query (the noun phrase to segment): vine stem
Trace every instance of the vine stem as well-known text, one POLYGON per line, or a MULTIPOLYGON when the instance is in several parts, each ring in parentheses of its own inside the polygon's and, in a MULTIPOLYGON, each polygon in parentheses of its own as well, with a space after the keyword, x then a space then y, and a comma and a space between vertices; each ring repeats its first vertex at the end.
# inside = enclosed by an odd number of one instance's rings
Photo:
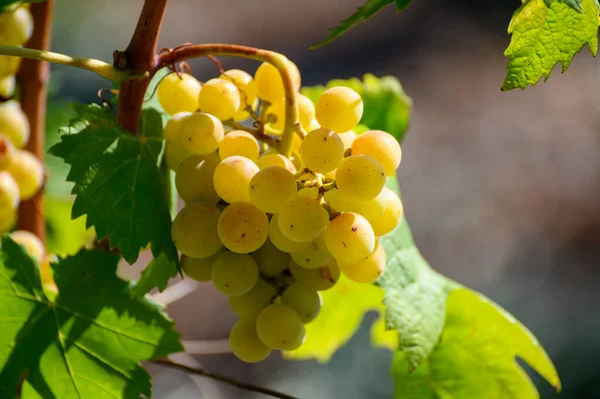
POLYGON ((286 113, 284 129, 280 143, 279 151, 285 156, 289 157, 291 154, 294 135, 297 134, 303 137, 306 135, 299 122, 299 113, 297 103, 297 93, 289 70, 287 58, 281 54, 271 51, 246 46, 226 44, 202 44, 198 45, 181 46, 159 56, 157 66, 159 68, 167 66, 171 66, 178 62, 193 58, 216 56, 231 56, 252 59, 272 64, 278 71, 282 78, 284 88, 286 103, 286 113))
POLYGON ((191 374, 203 376, 224 382, 228 384, 233 385, 246 390, 262 393, 276 398, 285 399, 298 399, 298 398, 267 388, 247 383, 216 373, 211 372, 200 368, 194 368, 166 359, 152 361, 151 363, 166 367, 183 371, 191 374))

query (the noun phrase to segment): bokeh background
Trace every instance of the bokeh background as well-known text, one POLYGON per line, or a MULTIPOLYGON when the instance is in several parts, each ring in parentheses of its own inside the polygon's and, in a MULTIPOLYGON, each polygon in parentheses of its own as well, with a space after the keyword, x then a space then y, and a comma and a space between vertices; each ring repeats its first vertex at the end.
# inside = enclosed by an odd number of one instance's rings
MULTIPOLYGON (((365 0, 170 0, 159 46, 172 47, 185 42, 228 42, 272 49, 286 54, 302 69, 304 85, 322 84, 333 78, 359 77, 366 73, 397 76, 414 100, 414 112, 399 173, 405 207, 417 241, 424 255, 438 271, 489 296, 515 315, 534 332, 554 360, 563 381, 562 399, 600 398, 600 155, 600 66, 586 47, 563 76, 558 67, 549 82, 524 91, 500 92, 507 62, 502 53, 510 41, 505 29, 520 1, 464 0, 417 0, 399 16, 391 6, 325 48, 312 51, 306 47, 326 37, 326 30, 351 14, 365 0)), ((368 331, 375 315, 367 316, 359 333, 324 366, 313 362, 285 362, 276 353, 259 366, 243 365, 231 355, 207 355, 194 358, 208 369, 278 389, 303 398, 390 398, 394 389, 389 371, 391 352, 371 347, 368 331)), ((142 5, 142 0, 112 0, 94 1, 58 0, 52 50, 110 61, 113 49, 125 49, 142 5)), ((227 307, 226 299, 206 284, 168 309, 186 339, 206 340, 225 339, 235 319, 227 307)), ((66 104, 70 101, 98 101, 97 90, 110 84, 88 72, 53 66, 52 93, 48 134, 49 142, 57 141, 56 125, 66 123, 71 115, 66 104)), ((155 380, 154 398, 256 398, 263 397, 201 378, 194 381, 178 372, 151 367, 155 380)), ((68 192, 68 185, 54 183, 64 176, 65 166, 49 157, 52 196, 59 197, 68 192)), ((194 74, 203 81, 218 74, 214 64, 204 60, 191 62, 194 74)), ((67 234, 78 225, 64 223, 68 210, 50 222, 51 233, 67 234)), ((223 57, 224 68, 243 67, 253 72, 257 64, 223 57)), ((544 399, 557 397, 548 386, 536 378, 544 399)), ((137 268, 123 267, 123 274, 135 275, 137 268)))

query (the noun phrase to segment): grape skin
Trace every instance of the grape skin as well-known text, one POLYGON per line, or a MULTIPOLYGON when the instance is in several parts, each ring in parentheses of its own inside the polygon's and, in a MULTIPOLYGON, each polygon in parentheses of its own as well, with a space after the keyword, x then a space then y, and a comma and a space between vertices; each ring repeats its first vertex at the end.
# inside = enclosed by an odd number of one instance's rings
POLYGON ((182 119, 178 141, 186 150, 193 154, 204 155, 214 152, 219 148, 219 144, 223 140, 224 134, 224 129, 221 121, 211 114, 196 112, 182 119))
POLYGON ((289 253, 283 251, 277 248, 269 238, 259 250, 253 253, 253 255, 257 261, 259 266, 260 272, 265 275, 271 277, 275 276, 287 269, 291 258, 289 253))
POLYGON ((192 156, 184 161, 177 169, 175 179, 176 188, 182 200, 189 202, 203 202, 213 204, 219 202, 220 198, 213 186, 213 181, 214 173, 218 163, 206 156, 192 156))
POLYGON ((178 213, 173 222, 171 234, 175 245, 184 255, 194 258, 204 258, 212 255, 222 248, 222 244, 217 231, 217 225, 221 212, 215 205, 202 203, 189 203, 178 213))
POLYGON ((181 164, 187 159, 193 155, 181 144, 177 141, 167 141, 165 145, 165 159, 167 167, 175 172, 181 164))
POLYGON ((160 81, 157 88, 158 100, 161 106, 168 114, 173 115, 182 112, 195 112, 198 108, 198 96, 201 90, 202 85, 191 75, 183 73, 170 73, 160 81))
POLYGON ((297 196, 285 204, 281 209, 278 215, 278 225, 281 232, 290 240, 300 242, 305 242, 314 240, 325 228, 329 220, 329 216, 318 200, 302 196, 297 196))
POLYGON ((292 350, 298 347, 305 333, 304 327, 301 319, 297 312, 290 306, 282 304, 272 304, 263 310, 259 315, 256 321, 256 329, 260 340, 272 349, 287 350, 292 350))
POLYGON ((276 213, 271 219, 269 226, 269 237, 274 246, 280 250, 284 252, 295 252, 300 251, 308 247, 311 243, 311 241, 303 242, 299 242, 293 241, 286 237, 280 230, 278 221, 280 217, 276 213))
POLYGON ((271 166, 278 166, 287 169, 291 172, 295 174, 297 170, 293 163, 286 157, 280 154, 274 153, 266 153, 259 157, 257 162, 257 166, 261 169, 271 166))
POLYGON ((216 259, 224 250, 219 250, 214 254, 208 257, 204 258, 193 258, 183 255, 181 259, 181 270, 185 273, 187 277, 200 282, 207 282, 211 280, 212 265, 216 259))
POLYGON ((385 209, 381 216, 371 222, 374 231, 376 236, 382 236, 389 233, 395 229, 403 215, 403 205, 401 200, 398 195, 386 187, 385 186, 384 191, 387 197, 387 204, 385 209))
POLYGON ((327 248, 332 255, 340 262, 353 264, 358 263, 368 258, 373 252, 375 248, 375 235, 369 221, 357 213, 347 212, 336 217, 328 224, 324 234, 327 248))
POLYGON ((377 130, 364 133, 356 138, 352 144, 351 148, 352 154, 362 154, 370 156, 377 160, 382 166, 387 176, 394 176, 401 161, 402 154, 400 144, 393 136, 386 132, 377 130))
POLYGON ((325 240, 325 234, 321 233, 316 239, 312 241, 308 247, 299 251, 290 253, 292 260, 301 266, 310 269, 316 269, 321 267, 328 263, 332 258, 332 256, 328 250, 325 240))
POLYGON ((385 173, 382 166, 374 158, 364 155, 352 155, 341 162, 336 172, 336 183, 338 190, 342 193, 355 200, 362 201, 368 201, 378 196, 385 184, 385 173))
POLYGON ((5 213, 7 214, 15 212, 20 202, 20 196, 19 187, 17 183, 11 174, 5 171, 0 171, 0 217, 4 217, 5 213))
POLYGON ((342 273, 351 280, 360 283, 372 283, 383 273, 386 263, 386 255, 383 247, 377 239, 375 249, 369 257, 363 261, 355 264, 347 264, 342 262, 338 262, 338 265, 342 273))
POLYGON ((344 145, 345 150, 350 149, 354 141, 358 136, 356 132, 353 130, 349 130, 349 131, 342 133, 338 133, 338 136, 341 138, 344 145))
POLYGON ((256 329, 256 324, 254 320, 250 319, 240 319, 233 327, 230 332, 229 340, 232 351, 239 359, 247 363, 256 363, 261 361, 268 357, 272 350, 263 343, 258 336, 256 329))
POLYGON ((27 200, 33 197, 41 188, 44 182, 44 176, 45 172, 42 163, 31 152, 23 150, 18 150, 14 153, 12 162, 7 170, 13 177, 19 187, 21 200, 27 200))
POLYGON ((256 89, 256 85, 251 75, 242 70, 236 69, 230 69, 220 76, 221 79, 228 80, 235 84, 240 93, 240 106, 232 118, 237 121, 238 121, 247 119, 250 115, 246 108, 255 104, 257 96, 256 89))
POLYGON ((319 173, 327 173, 336 169, 343 160, 344 152, 344 145, 340 137, 335 133, 327 129, 322 128, 312 131, 306 136, 302 142, 300 149, 300 154, 305 165, 310 169, 319 173))
MULTIPOLYGON (((21 62, 21 58, 17 57, 9 56, 0 56, 0 77, 4 77, 16 74, 19 68, 21 62)), ((23 46, 18 46, 21 47, 23 46)))
POLYGON ((339 133, 345 132, 354 128, 359 123, 363 113, 363 101, 359 94, 349 88, 340 86, 331 88, 324 92, 317 102, 316 109, 316 118, 321 126, 339 133))
POLYGON ((232 310, 238 317, 248 319, 255 319, 262 310, 271 304, 273 299, 277 296, 277 290, 270 284, 259 278, 253 288, 248 292, 239 296, 229 296, 229 305, 232 310))
POLYGON ((308 323, 316 318, 320 310, 322 301, 320 295, 316 291, 308 289, 303 285, 299 283, 294 283, 285 290, 282 296, 282 303, 292 307, 299 315, 303 323, 308 323))
POLYGON ((168 141, 175 141, 179 138, 181 131, 181 127, 184 120, 192 115, 192 112, 180 112, 175 114, 168 119, 163 130, 163 137, 168 141))
POLYGON ((331 207, 337 211, 342 212, 352 212, 360 214, 370 222, 377 219, 382 215, 385 208, 387 206, 388 198, 384 188, 378 196, 371 200, 367 201, 357 201, 352 199, 341 193, 336 188, 328 191, 324 194, 324 198, 331 207))
POLYGON ((218 234, 224 246, 233 252, 245 254, 253 252, 257 250, 264 244, 268 237, 269 227, 269 221, 267 215, 250 203, 246 202, 236 202, 226 207, 223 211, 218 221, 218 234))
POLYGON ((297 194, 297 185, 295 177, 289 170, 276 166, 270 166, 261 170, 253 176, 249 186, 249 194, 252 203, 265 213, 277 213, 282 208, 284 204, 291 200, 297 194))
POLYGON ((310 289, 317 291, 324 291, 333 287, 339 279, 340 275, 340 271, 335 260, 333 259, 320 269, 308 269, 298 265, 292 261, 289 266, 290 271, 295 280, 310 289))
MULTIPOLYGON (((16 222, 17 215, 16 210, 6 210, 0 211, 0 234, 7 232, 13 227, 16 222)), ((0 197, 3 195, 0 191, 0 197)))
POLYGON ((238 296, 248 293, 255 285, 259 278, 259 271, 257 263, 251 255, 231 252, 225 252, 219 254, 212 265, 211 274, 211 279, 215 287, 224 294, 230 296, 238 296))
POLYGON ((9 98, 14 94, 16 86, 16 77, 13 75, 9 75, 0 79, 0 97, 9 98))
POLYGON ((25 247, 26 251, 31 257, 35 259, 39 262, 41 262, 45 255, 45 249, 44 245, 40 239, 35 235, 30 232, 26 231, 19 230, 14 232, 10 234, 11 239, 15 242, 25 247))
POLYGON ((20 46, 25 44, 29 39, 33 31, 33 19, 29 10, 23 7, 20 7, 12 11, 0 13, 0 42, 2 45, 13 46, 20 46))
POLYGON ((260 145, 255 137, 251 134, 245 131, 239 130, 229 132, 225 135, 219 146, 219 155, 221 160, 225 159, 231 156, 243 156, 255 162, 258 160, 260 149, 260 145))
POLYGON ((198 99, 198 104, 201 111, 210 114, 223 121, 233 118, 240 107, 241 101, 240 92, 234 83, 225 79, 215 78, 206 82, 201 89, 198 99))
POLYGON ((2 130, 1 133, 9 139, 16 148, 22 148, 27 142, 29 140, 30 130, 28 119, 21 109, 19 103, 14 100, 10 100, 0 104, 0 125, 2 130))
POLYGON ((247 158, 240 156, 231 156, 221 161, 215 170, 213 178, 213 183, 216 191, 223 200, 232 203, 243 201, 250 202, 250 196, 249 191, 250 181, 259 170, 255 163, 247 158))
MULTIPOLYGON (((256 71, 254 79, 256 83, 258 97, 265 101, 273 104, 285 97, 283 81, 279 72, 276 67, 269 63, 263 62, 256 71)), ((286 59, 289 71, 295 90, 298 91, 301 84, 301 78, 300 73, 296 65, 288 59, 286 59)))

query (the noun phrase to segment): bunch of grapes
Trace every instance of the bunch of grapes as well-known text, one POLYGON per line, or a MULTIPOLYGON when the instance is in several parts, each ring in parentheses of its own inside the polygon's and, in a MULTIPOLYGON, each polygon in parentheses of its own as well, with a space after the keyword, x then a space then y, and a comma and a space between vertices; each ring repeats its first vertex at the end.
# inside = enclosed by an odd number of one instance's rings
MULTIPOLYGON (((308 134, 295 135, 290 158, 278 152, 278 137, 283 133, 286 107, 282 78, 271 64, 263 63, 253 77, 242 70, 231 70, 202 84, 190 75, 173 73, 160 82, 157 93, 162 107, 172 115, 164 130, 167 165, 176 171, 176 188, 185 205, 178 213, 172 225, 172 239, 182 255, 182 267, 187 276, 199 281, 211 281, 217 289, 229 297, 230 307, 240 319, 231 330, 230 341, 233 353, 246 362, 260 362, 274 350, 290 351, 300 347, 305 337, 305 325, 317 317, 321 304, 319 292, 334 287, 342 272, 348 279, 361 283, 373 283, 385 269, 386 255, 378 238, 393 230, 402 216, 401 199, 385 186, 386 178, 394 175, 401 159, 401 147, 389 133, 375 130, 358 135, 353 131, 363 116, 363 101, 359 94, 347 87, 335 87, 325 91, 315 106, 307 97, 298 94, 299 123, 308 134)), ((297 91, 300 87, 300 73, 290 60, 289 67, 297 91)))

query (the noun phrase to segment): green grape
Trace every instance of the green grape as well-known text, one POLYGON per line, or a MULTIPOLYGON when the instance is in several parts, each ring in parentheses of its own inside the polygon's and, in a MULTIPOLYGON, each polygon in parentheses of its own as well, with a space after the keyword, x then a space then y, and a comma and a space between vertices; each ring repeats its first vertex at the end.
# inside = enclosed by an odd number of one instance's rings
POLYGON ((21 58, 17 57, 9 56, 0 56, 0 78, 1 78, 17 74, 21 61, 21 58))
POLYGON ((298 191, 298 195, 300 196, 304 196, 310 198, 317 199, 319 194, 319 189, 316 187, 305 187, 298 191))
POLYGON ((224 136, 224 129, 221 121, 212 115, 200 112, 196 112, 182 120, 178 142, 192 154, 203 155, 211 153, 217 150, 224 136))
POLYGON ((241 360, 247 363, 256 363, 261 361, 268 357, 272 350, 263 343, 258 336, 256 328, 256 322, 252 319, 240 319, 233 327, 230 332, 229 342, 233 353, 241 360))
POLYGON ((396 228, 403 215, 403 206, 401 200, 396 193, 386 187, 384 189, 387 199, 387 203, 384 211, 381 216, 371 222, 374 231, 376 236, 382 236, 389 233, 396 228))
POLYGON ((193 258, 183 255, 181 259, 181 268, 185 275, 190 278, 197 281, 203 282, 207 282, 211 280, 212 265, 216 259, 225 249, 220 249, 214 254, 204 258, 193 258))
POLYGON ((385 184, 386 177, 383 168, 374 158, 364 155, 354 155, 345 158, 337 169, 336 174, 336 186, 341 193, 352 199, 360 201, 368 201, 378 196, 385 184))
POLYGON ((166 124, 163 130, 163 137, 169 142, 173 142, 178 141, 181 133, 181 127, 184 120, 192 115, 192 112, 180 112, 175 114, 168 119, 166 124))
POLYGON ((0 13, 0 44, 10 46, 20 46, 25 44, 29 39, 33 31, 33 19, 28 9, 23 7, 19 7, 12 11, 0 13))
POLYGON ((358 263, 352 264, 348 263, 338 262, 338 265, 342 273, 351 280, 360 283, 373 283, 383 272, 386 265, 386 255, 383 247, 377 238, 375 248, 372 254, 366 259, 358 263))
POLYGON ((15 147, 22 148, 27 142, 29 138, 30 130, 28 119, 21 109, 19 103, 14 100, 10 100, 0 104, 0 121, 1 133, 9 139, 15 147))
POLYGON ((330 172, 337 168, 342 161, 344 156, 344 144, 337 134, 330 130, 321 128, 310 132, 303 140, 300 149, 300 154, 306 167, 318 173, 325 173, 330 172))
POLYGON ((271 166, 278 166, 287 169, 291 172, 295 174, 297 170, 293 163, 286 157, 280 154, 274 153, 266 153, 259 157, 257 162, 257 166, 261 169, 271 166))
POLYGON ((259 265, 260 272, 265 275, 271 277, 275 276, 286 270, 291 259, 289 253, 282 251, 275 246, 269 238, 260 249, 253 253, 259 265))
POLYGON ((167 167, 175 172, 181 164, 187 159, 193 155, 190 151, 177 141, 167 141, 165 145, 165 158, 167 167))
POLYGON ((317 316, 321 307, 321 298, 318 292, 314 290, 310 290, 300 283, 294 283, 285 290, 281 298, 283 304, 290 306, 298 313, 303 323, 307 323, 315 319, 317 316))
POLYGON ((16 212, 16 210, 20 202, 20 195, 19 186, 11 174, 5 171, 0 171, 0 218, 6 219, 8 214, 16 212))
POLYGON ((195 112, 199 107, 198 100, 198 96, 201 90, 202 86, 193 76, 183 73, 170 73, 159 82, 157 90, 158 94, 158 100, 161 106, 168 114, 173 115, 182 112, 195 112))
POLYGON ((269 221, 266 214, 250 203, 246 202, 237 202, 228 206, 224 209, 218 222, 218 234, 224 246, 233 252, 245 254, 253 252, 257 250, 264 244, 268 237, 269 227, 269 221))
POLYGON ((202 202, 214 204, 218 203, 220 199, 213 185, 213 176, 218 163, 209 157, 196 155, 190 157, 181 163, 176 172, 175 181, 176 187, 181 199, 187 202, 202 202))
POLYGON ((202 203, 190 203, 180 210, 173 222, 171 232, 173 241, 178 250, 187 256, 194 258, 204 258, 215 254, 222 246, 217 229, 218 222, 221 212, 215 205, 202 203))
POLYGON ((28 254, 39 262, 41 262, 45 255, 45 249, 44 245, 40 239, 35 235, 28 231, 24 231, 20 230, 14 232, 10 234, 11 239, 17 243, 25 247, 28 254))
POLYGON ((312 290, 321 291, 327 290, 333 287, 339 279, 340 275, 340 271, 334 258, 325 265, 317 269, 308 269, 298 265, 292 261, 289 266, 290 271, 296 282, 297 282, 312 290))
MULTIPOLYGON (((256 71, 254 79, 256 83, 258 97, 270 103, 276 103, 285 97, 284 85, 280 74, 276 67, 269 63, 265 62, 256 71)), ((300 89, 301 81, 300 73, 296 65, 291 60, 287 60, 288 68, 296 92, 300 89)))
POLYGON ((278 213, 284 204, 293 199, 297 192, 297 186, 295 177, 289 170, 276 166, 271 166, 261 170, 255 174, 250 182, 249 191, 251 202, 262 211, 268 213, 278 213))
POLYGON ((19 188, 21 200, 27 200, 33 197, 40 190, 43 185, 45 176, 44 166, 31 152, 24 150, 16 150, 11 163, 7 170, 14 178, 19 188))
POLYGON ((306 130, 309 132, 321 128, 321 126, 318 122, 316 118, 315 118, 311 120, 308 125, 305 129, 306 130))
POLYGON ((267 108, 266 113, 267 127, 272 130, 272 134, 279 136, 281 136, 285 126, 285 109, 286 103, 284 98, 281 99, 273 103, 267 108))
POLYGON ((305 334, 304 326, 299 315, 292 307, 282 304, 272 304, 265 308, 258 316, 256 322, 256 330, 260 339, 264 344, 273 349, 286 350, 292 350, 298 347, 298 343, 305 334))
POLYGON ((329 220, 329 215, 318 200, 302 196, 297 196, 282 207, 278 215, 278 224, 280 229, 284 236, 293 241, 302 242, 313 241, 324 230, 329 220))
POLYGON ((328 224, 324 234, 327 248, 332 255, 340 262, 353 264, 358 263, 368 258, 375 248, 375 235, 369 221, 360 215, 352 212, 346 212, 336 217, 328 224))
POLYGON ((9 98, 13 95, 16 87, 16 77, 13 75, 9 75, 0 79, 0 97, 9 98))
POLYGON ((254 258, 250 255, 231 252, 225 252, 218 255, 212 266, 211 275, 211 279, 216 288, 222 293, 229 296, 238 296, 248 293, 255 285, 259 278, 259 271, 258 266, 254 258))
POLYGON ((308 131, 312 131, 313 122, 315 119, 315 107, 313 103, 309 98, 302 94, 298 94, 297 99, 300 123, 303 128, 308 131))
POLYGON ((277 295, 277 289, 272 285, 259 278, 253 288, 248 292, 242 295, 229 297, 229 304, 231 309, 238 317, 246 319, 255 319, 262 310, 272 303, 272 301, 277 295))
POLYGON ((292 260, 301 266, 310 269, 316 269, 321 267, 326 264, 331 260, 332 256, 327 248, 325 240, 325 234, 321 233, 316 239, 312 241, 308 247, 299 251, 290 253, 292 260))
POLYGON ((402 154, 400 145, 394 137, 388 133, 378 130, 374 130, 362 134, 355 139, 351 147, 352 154, 361 154, 370 156, 378 161, 382 166, 387 176, 394 176, 401 161, 402 154))
POLYGON ((372 200, 366 201, 356 201, 343 194, 338 189, 333 189, 325 192, 324 197, 328 204, 335 210, 341 212, 352 212, 357 213, 364 217, 371 222, 381 216, 388 202, 387 196, 385 190, 382 190, 380 194, 372 200))
POLYGON ((237 121, 247 119, 250 115, 246 108, 249 106, 255 106, 257 96, 256 85, 251 75, 242 70, 236 69, 230 69, 220 76, 221 79, 228 80, 235 84, 240 93, 240 106, 232 118, 237 121))
MULTIPOLYGON (((10 231, 16 222, 17 214, 16 210, 5 209, 0 211, 0 235, 10 231)), ((0 186, 0 202, 2 201, 1 196, 2 198, 2 191, 1 193, 2 188, 0 186)))
POLYGON ((274 246, 280 250, 288 253, 300 251, 306 248, 310 245, 311 241, 301 242, 292 241, 284 235, 281 231, 279 227, 279 216, 280 215, 276 214, 272 216, 269 227, 269 237, 274 246))
POLYGON ((0 171, 8 169, 14 160, 15 156, 16 150, 14 146, 11 141, 7 137, 0 134, 0 171))
POLYGON ((321 126, 339 133, 345 132, 354 128, 359 122, 363 113, 363 102, 361 96, 356 92, 350 88, 338 86, 331 88, 324 92, 317 102, 316 109, 316 118, 321 126))
POLYGON ((206 82, 203 86, 198 98, 199 107, 202 111, 213 115, 221 120, 228 120, 232 118, 240 108, 241 104, 240 92, 234 83, 229 80, 215 78, 206 82))
POLYGON ((353 130, 349 130, 349 131, 342 133, 338 133, 338 135, 341 139, 344 145, 345 150, 346 150, 350 149, 354 141, 358 136, 356 132, 353 130))
POLYGON ((258 166, 249 159, 241 156, 231 156, 221 161, 215 170, 213 182, 216 191, 223 200, 227 202, 232 203, 241 201, 250 202, 249 188, 251 180, 259 170, 258 166))
POLYGON ((239 130, 229 132, 225 135, 219 146, 219 157, 223 160, 231 156, 243 156, 255 162, 258 160, 260 150, 260 146, 256 138, 251 134, 245 131, 239 130))

